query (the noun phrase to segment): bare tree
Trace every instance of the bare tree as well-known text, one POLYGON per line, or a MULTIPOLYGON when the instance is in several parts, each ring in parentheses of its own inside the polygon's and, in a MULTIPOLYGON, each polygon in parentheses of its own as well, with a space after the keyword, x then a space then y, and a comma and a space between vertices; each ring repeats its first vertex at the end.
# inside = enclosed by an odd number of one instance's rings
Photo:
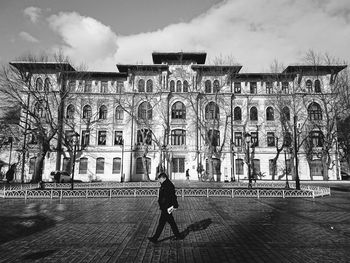
MULTIPOLYGON (((62 83, 64 79, 62 73, 68 71, 74 71, 74 68, 69 64, 69 59, 60 53, 57 53, 54 57, 54 62, 50 62, 49 56, 43 55, 39 56, 29 55, 19 58, 17 61, 11 62, 9 66, 3 67, 1 74, 1 91, 7 99, 14 102, 22 109, 21 120, 18 124, 23 132, 23 150, 28 151, 31 147, 36 153, 35 171, 32 178, 33 183, 42 181, 42 170, 44 159, 47 153, 52 151, 53 140, 62 126, 60 115, 64 113, 62 111, 65 100, 71 91, 62 83), (27 142, 33 142, 29 145, 27 142)), ((24 161, 21 166, 24 167, 24 161)))

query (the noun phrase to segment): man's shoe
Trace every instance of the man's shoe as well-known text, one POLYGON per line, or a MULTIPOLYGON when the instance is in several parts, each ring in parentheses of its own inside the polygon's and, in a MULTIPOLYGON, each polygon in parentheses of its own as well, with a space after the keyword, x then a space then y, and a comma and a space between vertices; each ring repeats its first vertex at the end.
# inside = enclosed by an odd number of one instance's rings
POLYGON ((183 235, 178 235, 180 236, 176 236, 173 240, 182 240, 186 237, 183 235))
POLYGON ((156 239, 153 237, 148 237, 149 241, 153 243, 157 243, 157 239, 156 239))

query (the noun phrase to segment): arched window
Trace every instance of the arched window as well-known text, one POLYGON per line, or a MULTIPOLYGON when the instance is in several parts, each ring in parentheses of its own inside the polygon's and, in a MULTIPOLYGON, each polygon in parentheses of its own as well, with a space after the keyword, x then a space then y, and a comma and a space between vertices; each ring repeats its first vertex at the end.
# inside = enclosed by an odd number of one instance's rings
POLYGON ((74 105, 70 104, 67 108, 66 113, 66 118, 69 119, 73 119, 74 117, 75 109, 74 105))
POLYGON ((181 129, 176 129, 171 131, 171 145, 185 145, 186 143, 186 131, 181 129))
POLYGON ((124 116, 124 111, 122 107, 120 106, 118 106, 115 110, 115 120, 123 120, 124 116))
POLYGON ((213 102, 211 102, 207 104, 205 108, 205 118, 208 119, 219 119, 219 108, 217 104, 213 102))
POLYGON ((322 120, 322 110, 319 104, 315 102, 314 102, 310 104, 308 108, 308 116, 310 120, 322 120))
POLYGON ((104 169, 105 159, 100 157, 101 158, 97 158, 96 161, 96 174, 102 174, 104 173, 104 169))
POLYGON ((268 107, 266 110, 266 120, 269 121, 273 121, 274 119, 274 109, 272 107, 268 107))
POLYGON ((92 117, 92 113, 91 106, 87 105, 86 104, 83 108, 83 118, 86 119, 90 119, 92 117))
POLYGON ((318 80, 315 80, 314 85, 315 89, 315 93, 321 93, 321 85, 320 80, 316 79, 318 80))
POLYGON ((142 79, 141 78, 138 82, 138 92, 144 92, 145 90, 145 81, 142 79))
POLYGON ((188 88, 189 84, 188 86, 188 81, 186 80, 184 80, 183 85, 183 92, 188 92, 188 88))
POLYGON ((312 82, 309 78, 306 82, 306 86, 307 92, 311 93, 312 91, 312 82))
POLYGON ((113 174, 117 174, 121 173, 121 158, 116 157, 118 158, 113 158, 113 162, 112 171, 113 174))
POLYGON ((142 102, 139 107, 138 110, 138 116, 140 119, 147 120, 151 120, 152 118, 152 108, 150 103, 148 102, 142 102))
POLYGON ((219 92, 220 88, 220 85, 218 80, 214 80, 213 85, 213 93, 215 93, 219 92))
POLYGON ((289 93, 289 83, 287 82, 282 82, 282 93, 286 94, 289 93))
POLYGON ((107 117, 107 107, 104 105, 102 105, 99 110, 99 119, 106 119, 107 117))
POLYGON ((250 120, 253 121, 257 121, 258 119, 258 112, 256 107, 252 107, 250 110, 250 120))
POLYGON ((146 91, 150 93, 153 92, 153 82, 150 78, 147 82, 147 86, 146 84, 147 88, 146 86, 146 91))
POLYGON ((87 174, 88 168, 88 158, 84 157, 82 158, 80 158, 79 163, 79 174, 87 174))
POLYGON ((288 107, 286 105, 282 110, 282 121, 290 121, 290 111, 288 107))
POLYGON ((205 93, 211 93, 211 81, 210 80, 206 80, 205 83, 205 93))
POLYGON ((171 112, 172 119, 186 119, 186 108, 185 106, 182 102, 178 101, 172 105, 171 112))
POLYGON ((50 85, 50 79, 48 78, 46 78, 44 84, 44 89, 45 91, 49 91, 50 85))
POLYGON ((234 112, 234 120, 237 121, 241 121, 242 119, 242 112, 240 107, 235 107, 234 112))
POLYGON ((39 76, 36 80, 36 86, 35 86, 37 91, 43 91, 43 81, 39 76))
POLYGON ((138 157, 136 160, 136 174, 144 174, 146 173, 144 165, 145 165, 147 169, 147 173, 150 173, 151 169, 151 159, 149 158, 145 158, 145 164, 142 157, 138 157))
POLYGON ((182 84, 180 80, 178 80, 176 84, 176 92, 182 92, 182 84))
POLYGON ((172 80, 170 82, 170 92, 175 92, 175 82, 176 81, 172 80))

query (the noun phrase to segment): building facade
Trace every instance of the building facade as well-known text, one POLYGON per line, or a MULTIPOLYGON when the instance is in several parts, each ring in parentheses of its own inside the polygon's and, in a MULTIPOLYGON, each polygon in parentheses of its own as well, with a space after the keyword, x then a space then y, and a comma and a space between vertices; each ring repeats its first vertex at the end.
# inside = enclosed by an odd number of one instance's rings
MULTIPOLYGON (((63 113, 60 120, 62 126, 52 143, 54 150, 45 156, 42 180, 48 180, 50 172, 58 169, 71 171, 74 150, 75 163, 74 178, 84 181, 100 180, 105 181, 131 181, 154 180, 160 171, 166 170, 172 180, 185 180, 187 170, 192 180, 237 181, 247 179, 249 172, 253 178, 275 180, 295 179, 296 171, 301 180, 340 180, 339 163, 336 148, 336 137, 328 138, 336 127, 327 127, 328 118, 334 118, 332 111, 332 86, 337 74, 346 66, 335 66, 305 65, 289 66, 280 73, 240 73, 242 65, 205 65, 206 53, 152 53, 153 65, 131 65, 117 64, 117 72, 81 72, 71 68, 62 72, 51 70, 47 75, 33 74, 32 85, 42 85, 48 76, 53 88, 63 84, 70 91, 62 105, 63 113), (78 142, 72 149, 72 135, 79 135, 78 142), (62 81, 58 81, 58 74, 62 74, 62 81)), ((34 171, 36 153, 34 149, 28 151, 24 173, 28 181, 34 171)), ((28 137, 24 141, 35 146, 35 140, 28 137)))

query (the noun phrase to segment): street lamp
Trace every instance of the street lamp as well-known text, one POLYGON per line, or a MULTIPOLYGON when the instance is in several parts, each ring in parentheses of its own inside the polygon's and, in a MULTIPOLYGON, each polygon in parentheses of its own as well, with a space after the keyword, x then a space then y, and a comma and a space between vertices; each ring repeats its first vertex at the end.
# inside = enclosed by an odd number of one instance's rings
POLYGON ((72 191, 74 188, 74 176, 75 164, 76 154, 76 150, 79 140, 79 135, 78 133, 74 133, 72 136, 73 153, 73 157, 72 170, 71 189, 72 191))
POLYGON ((248 188, 252 188, 252 182, 251 171, 250 154, 250 148, 251 136, 247 131, 245 134, 245 140, 247 147, 247 157, 248 173, 248 188))
POLYGON ((125 178, 124 177, 123 170, 124 154, 124 140, 122 137, 120 143, 122 148, 122 152, 121 167, 121 182, 124 182, 125 178))
POLYGON ((289 188, 288 174, 287 159, 287 149, 284 149, 285 164, 285 168, 286 182, 285 189, 289 189, 290 187, 289 188))
POLYGON ((297 129, 297 116, 295 115, 293 120, 294 122, 294 148, 295 154, 294 152, 295 162, 295 173, 296 189, 299 190, 300 190, 300 182, 298 170, 298 143, 297 136, 299 135, 297 129))

